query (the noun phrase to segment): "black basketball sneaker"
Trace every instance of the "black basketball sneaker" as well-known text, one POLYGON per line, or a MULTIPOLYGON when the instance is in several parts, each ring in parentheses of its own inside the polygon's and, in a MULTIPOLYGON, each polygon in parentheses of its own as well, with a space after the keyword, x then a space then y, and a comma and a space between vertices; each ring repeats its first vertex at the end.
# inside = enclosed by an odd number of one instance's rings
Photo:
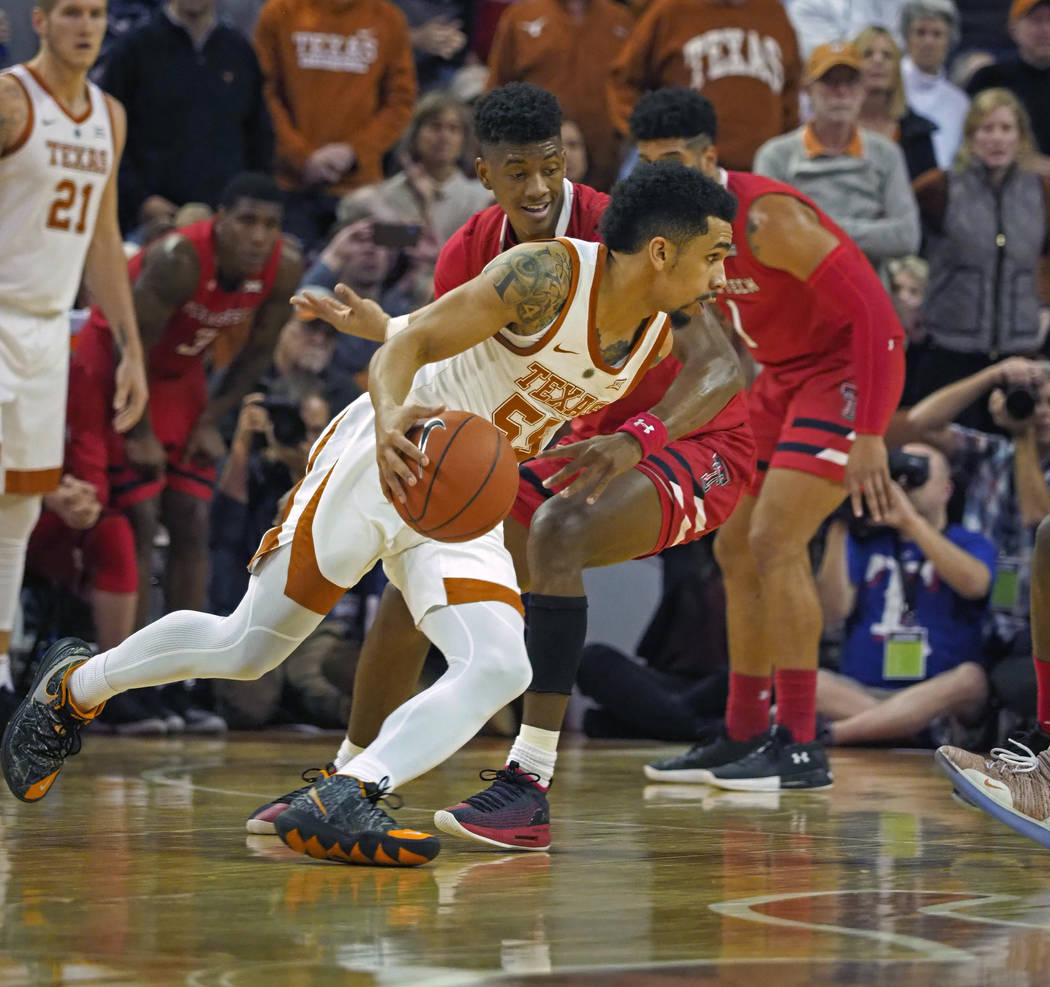
POLYGON ((681 783, 712 784, 711 770, 734 761, 752 752, 765 741, 767 735, 761 734, 756 738, 744 741, 733 740, 726 733, 723 725, 703 737, 691 748, 680 755, 648 763, 643 769, 646 778, 655 781, 681 783))
POLYGON ((795 743, 790 730, 779 724, 774 724, 752 751, 733 761, 710 770, 710 784, 724 789, 751 791, 772 791, 802 789, 817 789, 831 787, 833 780, 824 746, 818 741, 795 743))
POLYGON ((17 798, 28 802, 37 801, 46 795, 62 768, 65 758, 80 752, 80 729, 100 714, 105 702, 87 711, 77 710, 68 692, 68 679, 71 672, 92 656, 87 644, 78 638, 63 638, 51 646, 40 661, 39 670, 26 697, 13 713, 5 728, 0 749, 0 762, 8 787, 17 798))
POLYGON ((388 795, 387 778, 378 783, 364 782, 350 776, 337 774, 320 780, 293 797, 290 806, 273 820, 276 833, 290 849, 315 858, 353 864, 401 867, 417 866, 428 862, 438 855, 441 845, 435 836, 413 830, 402 829, 377 803, 397 797, 388 795))

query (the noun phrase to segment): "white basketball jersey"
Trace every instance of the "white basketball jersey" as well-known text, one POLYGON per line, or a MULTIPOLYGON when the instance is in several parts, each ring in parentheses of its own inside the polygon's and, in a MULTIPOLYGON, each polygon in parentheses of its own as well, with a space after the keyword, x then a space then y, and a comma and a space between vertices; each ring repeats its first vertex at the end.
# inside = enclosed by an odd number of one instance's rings
POLYGON ((21 84, 30 100, 26 132, 15 147, 0 158, 0 305, 43 317, 67 311, 73 302, 81 280, 85 257, 94 232, 100 201, 115 160, 112 121, 101 89, 88 82, 89 108, 79 119, 71 117, 28 66, 19 65, 6 72, 21 84))
POLYGON ((573 278, 570 296, 557 319, 537 334, 523 338, 506 328, 479 344, 444 361, 426 365, 416 375, 409 399, 484 415, 506 434, 520 459, 528 458, 544 448, 563 421, 601 408, 629 392, 659 352, 671 328, 665 313, 656 313, 639 334, 626 359, 613 368, 601 356, 594 311, 606 255, 605 245, 560 237, 572 260, 573 278))

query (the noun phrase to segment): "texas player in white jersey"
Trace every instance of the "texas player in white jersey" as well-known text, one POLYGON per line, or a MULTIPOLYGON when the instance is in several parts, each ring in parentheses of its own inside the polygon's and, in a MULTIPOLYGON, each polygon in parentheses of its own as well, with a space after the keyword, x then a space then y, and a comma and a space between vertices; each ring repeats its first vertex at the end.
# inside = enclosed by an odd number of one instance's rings
POLYGON ((96 58, 106 26, 106 0, 40 0, 33 11, 33 25, 40 38, 40 51, 31 61, 0 73, 0 688, 10 688, 6 655, 22 576, 26 542, 40 511, 41 495, 58 487, 62 467, 69 344, 69 311, 82 279, 108 316, 123 357, 117 370, 114 425, 123 432, 139 419, 147 398, 146 380, 116 212, 116 171, 125 136, 125 118, 122 106, 85 79, 96 58))
MULTIPOLYGON (((228 618, 177 611, 136 633, 120 646, 93 658, 79 643, 56 645, 44 660, 38 683, 10 721, 0 757, 9 787, 21 798, 33 801, 47 793, 70 745, 51 736, 70 737, 116 692, 191 677, 254 678, 277 666, 318 623, 343 593, 380 559, 424 632, 445 655, 450 669, 436 684, 390 714, 372 745, 317 788, 316 796, 280 815, 296 831, 282 834, 295 849, 352 863, 419 864, 437 854, 436 838, 402 830, 374 805, 383 788, 407 781, 452 755, 493 713, 523 691, 531 678, 518 587, 501 526, 470 543, 434 543, 406 526, 390 501, 402 496, 424 454, 405 433, 447 405, 482 415, 506 429, 522 459, 534 452, 581 403, 597 409, 627 392, 648 367, 675 349, 665 311, 677 313, 723 287, 736 201, 720 185, 679 164, 642 165, 617 187, 604 216, 607 245, 556 239, 519 245, 494 260, 481 274, 416 313, 379 348, 370 365, 370 391, 334 419, 313 448, 306 477, 295 491, 282 524, 268 533, 254 559, 247 596, 228 618)), ((582 472, 567 489, 598 490, 610 477, 634 467, 643 450, 642 439, 615 444, 622 451, 612 458, 606 436, 597 438, 562 473, 582 472)), ((673 438, 695 430, 680 394, 695 387, 702 368, 680 373, 652 413, 673 438)))

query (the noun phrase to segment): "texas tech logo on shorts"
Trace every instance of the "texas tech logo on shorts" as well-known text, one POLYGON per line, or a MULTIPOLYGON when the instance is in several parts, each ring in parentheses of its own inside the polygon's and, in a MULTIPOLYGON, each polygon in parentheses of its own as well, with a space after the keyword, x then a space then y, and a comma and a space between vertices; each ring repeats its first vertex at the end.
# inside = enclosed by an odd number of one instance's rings
POLYGON ((729 471, 720 457, 716 453, 712 457, 712 470, 702 475, 701 480, 702 487, 705 494, 713 487, 718 486, 725 486, 729 484, 730 480, 729 471))
POLYGON ((840 384, 840 392, 843 400, 842 417, 848 421, 854 421, 857 407, 857 393, 856 388, 853 382, 848 381, 840 384))

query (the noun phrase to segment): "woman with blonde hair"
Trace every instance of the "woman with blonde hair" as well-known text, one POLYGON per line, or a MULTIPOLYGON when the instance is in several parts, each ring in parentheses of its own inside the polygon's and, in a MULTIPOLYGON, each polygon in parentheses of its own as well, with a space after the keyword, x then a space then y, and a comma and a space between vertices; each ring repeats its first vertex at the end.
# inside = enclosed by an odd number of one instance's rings
MULTIPOLYGON (((975 96, 963 125, 963 142, 951 171, 933 171, 915 184, 916 196, 926 226, 930 281, 922 318, 930 344, 923 361, 921 380, 924 395, 1012 355, 1035 356, 1042 347, 1047 333, 1050 292, 1044 283, 1041 298, 1038 267, 1050 257, 1050 181, 1028 167, 1035 154, 1030 123, 1026 111, 1012 92, 996 87, 975 96)), ((982 407, 974 405, 962 420, 978 427, 987 424, 982 407)))
POLYGON ((932 135, 937 128, 934 122, 916 113, 907 105, 901 69, 901 52, 889 30, 871 25, 860 32, 852 43, 862 58, 861 78, 865 93, 858 126, 877 133, 899 144, 906 160, 909 175, 912 180, 937 167, 932 135))

